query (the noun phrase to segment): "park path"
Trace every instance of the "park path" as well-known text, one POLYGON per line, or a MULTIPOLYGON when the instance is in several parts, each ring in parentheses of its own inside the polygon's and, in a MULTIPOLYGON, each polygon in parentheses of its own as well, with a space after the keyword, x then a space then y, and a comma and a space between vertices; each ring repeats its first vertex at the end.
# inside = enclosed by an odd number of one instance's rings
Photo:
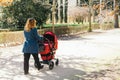
POLYGON ((34 64, 33 58, 31 56, 30 63, 30 74, 26 76, 23 73, 23 55, 21 51, 23 45, 16 46, 3 48, 0 48, 0 80, 120 80, 120 65, 119 67, 120 61, 120 29, 112 29, 114 30, 109 30, 105 31, 101 30, 96 30, 91 33, 79 34, 67 36, 62 36, 64 37, 59 38, 58 44, 58 49, 56 55, 57 58, 59 58, 60 62, 59 66, 55 66, 53 70, 49 70, 47 65, 44 66, 44 69, 37 71, 37 69, 35 69, 33 64, 34 64))

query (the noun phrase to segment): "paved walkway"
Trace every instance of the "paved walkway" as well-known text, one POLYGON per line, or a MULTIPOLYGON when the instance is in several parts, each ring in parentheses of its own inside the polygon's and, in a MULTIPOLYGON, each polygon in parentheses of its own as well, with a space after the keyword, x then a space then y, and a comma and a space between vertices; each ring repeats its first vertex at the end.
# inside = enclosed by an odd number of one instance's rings
POLYGON ((120 65, 119 67, 120 61, 120 29, 112 29, 114 30, 102 31, 100 30, 94 31, 91 33, 86 33, 85 35, 81 35, 69 36, 64 36, 60 38, 58 47, 59 47, 55 56, 59 58, 60 62, 59 66, 55 66, 53 70, 49 70, 47 65, 44 66, 44 69, 37 71, 34 66, 33 64, 34 64, 33 58, 31 56, 30 63, 30 75, 25 76, 23 73, 23 55, 21 51, 22 49, 22 45, 12 47, 0 48, 0 80, 119 80, 120 78, 120 65))

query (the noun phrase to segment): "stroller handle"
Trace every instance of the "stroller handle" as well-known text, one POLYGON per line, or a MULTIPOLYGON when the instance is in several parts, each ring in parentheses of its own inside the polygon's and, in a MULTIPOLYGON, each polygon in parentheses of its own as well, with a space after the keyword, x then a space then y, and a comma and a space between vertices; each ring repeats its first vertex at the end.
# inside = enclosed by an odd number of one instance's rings
POLYGON ((50 43, 49 39, 48 39, 45 37, 42 38, 46 40, 50 43))
MULTIPOLYGON (((53 46, 52 44, 52 48, 51 45, 50 47, 51 41, 45 37, 42 37, 46 40, 47 40, 49 47, 49 48, 53 54, 53 48, 52 50, 53 46)), ((52 42, 53 45, 55 43, 52 42)))

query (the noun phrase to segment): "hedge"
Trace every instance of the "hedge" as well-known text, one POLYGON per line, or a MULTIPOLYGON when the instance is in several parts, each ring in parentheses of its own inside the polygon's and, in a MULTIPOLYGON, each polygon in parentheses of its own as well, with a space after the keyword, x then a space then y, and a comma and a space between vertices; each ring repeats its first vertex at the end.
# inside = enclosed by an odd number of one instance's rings
MULTIPOLYGON (((15 31, 11 32, 0 32, 0 46, 3 46, 7 44, 7 45, 16 44, 22 44, 24 41, 23 31, 15 31)), ((70 35, 68 34, 74 34, 79 32, 80 33, 87 32, 88 26, 89 25, 85 25, 81 26, 78 26, 74 27, 76 26, 72 27, 73 26, 69 27, 64 26, 62 27, 56 27, 55 29, 55 33, 57 36, 66 34, 70 35)), ((47 31, 52 31, 52 28, 45 28, 47 29, 42 29, 38 30, 39 34, 43 34, 47 31)), ((92 30, 96 29, 100 29, 100 24, 92 24, 92 30)), ((109 24, 110 25, 107 24, 103 24, 105 25, 101 25, 105 27, 105 29, 109 29, 113 28, 113 25, 109 24)))

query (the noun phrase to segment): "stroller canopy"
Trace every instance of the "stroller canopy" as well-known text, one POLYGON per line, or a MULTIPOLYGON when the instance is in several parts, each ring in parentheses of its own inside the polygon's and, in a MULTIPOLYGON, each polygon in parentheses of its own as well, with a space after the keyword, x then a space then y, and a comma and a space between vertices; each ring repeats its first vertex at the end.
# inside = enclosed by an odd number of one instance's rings
POLYGON ((57 42, 57 38, 55 34, 53 32, 49 31, 48 31, 44 33, 44 37, 47 38, 51 43, 51 40, 54 44, 55 43, 57 42))

